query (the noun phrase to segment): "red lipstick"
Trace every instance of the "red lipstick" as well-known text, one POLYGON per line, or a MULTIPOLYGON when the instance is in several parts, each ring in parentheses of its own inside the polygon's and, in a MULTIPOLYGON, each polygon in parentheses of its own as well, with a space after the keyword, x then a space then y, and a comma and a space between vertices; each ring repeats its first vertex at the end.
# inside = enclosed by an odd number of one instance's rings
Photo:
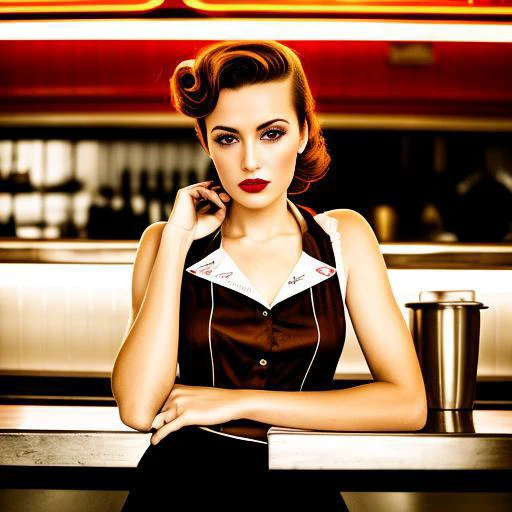
POLYGON ((240 188, 241 188, 245 191, 250 193, 254 193, 259 192, 265 188, 269 182, 265 180, 259 179, 246 179, 239 183, 240 188))

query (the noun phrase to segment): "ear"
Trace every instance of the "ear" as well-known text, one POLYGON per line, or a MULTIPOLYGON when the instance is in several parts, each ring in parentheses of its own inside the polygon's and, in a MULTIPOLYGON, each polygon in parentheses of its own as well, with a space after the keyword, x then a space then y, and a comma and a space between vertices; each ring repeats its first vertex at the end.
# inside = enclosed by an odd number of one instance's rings
POLYGON ((304 125, 301 132, 301 137, 298 152, 300 154, 303 152, 307 144, 309 135, 309 130, 308 126, 307 119, 304 120, 304 125))

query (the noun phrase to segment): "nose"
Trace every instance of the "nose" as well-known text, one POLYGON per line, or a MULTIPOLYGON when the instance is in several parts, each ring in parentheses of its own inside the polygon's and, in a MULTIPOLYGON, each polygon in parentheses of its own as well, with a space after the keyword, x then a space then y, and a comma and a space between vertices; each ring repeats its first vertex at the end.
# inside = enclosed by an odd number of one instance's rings
POLYGON ((242 168, 247 171, 253 171, 259 169, 259 164, 257 160, 255 145, 251 143, 247 143, 244 147, 244 151, 242 163, 242 168))

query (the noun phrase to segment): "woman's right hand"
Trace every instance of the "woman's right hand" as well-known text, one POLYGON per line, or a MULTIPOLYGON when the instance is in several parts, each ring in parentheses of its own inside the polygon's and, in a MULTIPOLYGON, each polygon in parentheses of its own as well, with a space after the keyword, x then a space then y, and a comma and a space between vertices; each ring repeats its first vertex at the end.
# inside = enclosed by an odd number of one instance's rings
POLYGON ((173 207, 168 221, 168 225, 172 225, 188 231, 193 232, 193 241, 202 238, 210 234, 221 225, 225 218, 227 210, 226 204, 231 200, 230 196, 222 189, 221 185, 213 185, 213 180, 193 184, 178 190, 173 207))

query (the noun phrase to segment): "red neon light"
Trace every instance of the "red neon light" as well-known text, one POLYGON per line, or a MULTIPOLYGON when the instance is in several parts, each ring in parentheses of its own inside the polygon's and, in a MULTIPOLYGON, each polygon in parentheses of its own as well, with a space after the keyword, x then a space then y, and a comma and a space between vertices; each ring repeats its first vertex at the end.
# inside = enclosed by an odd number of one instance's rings
POLYGON ((44 0, 40 1, 34 0, 0 0, 0 13, 32 13, 41 12, 52 13, 75 12, 135 12, 152 10, 162 5, 165 0, 64 0, 44 0))

